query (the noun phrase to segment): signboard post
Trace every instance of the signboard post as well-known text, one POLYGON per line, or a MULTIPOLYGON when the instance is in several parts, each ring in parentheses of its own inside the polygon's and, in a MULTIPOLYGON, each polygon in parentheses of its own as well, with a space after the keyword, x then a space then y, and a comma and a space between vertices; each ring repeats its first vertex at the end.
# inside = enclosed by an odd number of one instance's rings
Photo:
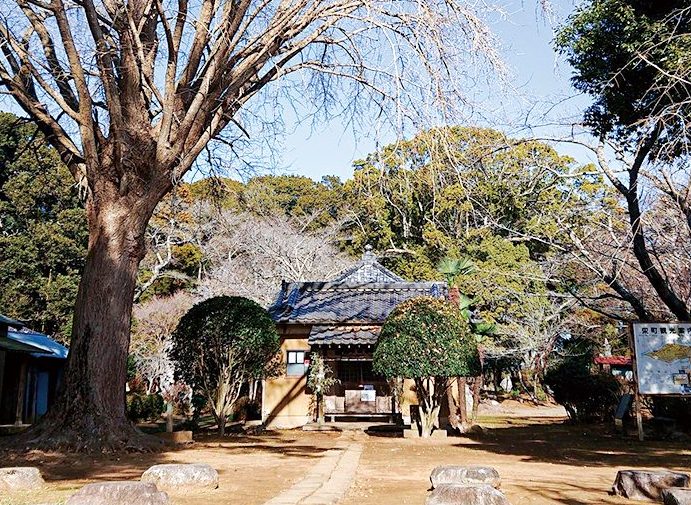
POLYGON ((631 345, 633 352, 633 368, 635 387, 635 409, 639 440, 644 440, 641 411, 641 396, 645 395, 686 396, 691 397, 691 323, 669 323, 652 322, 648 323, 631 323, 631 345))
POLYGON ((639 390, 639 383, 637 371, 636 346, 636 342, 634 324, 629 324, 629 343, 632 350, 632 366, 634 386, 634 398, 633 405, 639 442, 644 440, 644 434, 641 409, 641 402, 639 390))

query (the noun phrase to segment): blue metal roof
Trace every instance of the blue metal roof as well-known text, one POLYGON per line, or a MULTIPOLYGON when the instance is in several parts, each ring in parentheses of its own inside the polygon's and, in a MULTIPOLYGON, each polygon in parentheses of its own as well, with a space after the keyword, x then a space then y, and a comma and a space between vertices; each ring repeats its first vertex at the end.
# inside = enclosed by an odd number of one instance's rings
POLYGON ((0 324, 3 325, 11 326, 15 328, 21 328, 25 326, 23 322, 13 319, 3 315, 4 314, 0 314, 0 324))
POLYGON ((53 340, 46 335, 37 332, 29 331, 18 331, 8 330, 7 338, 34 348, 36 352, 30 354, 35 357, 50 358, 67 359, 68 349, 64 346, 53 340))

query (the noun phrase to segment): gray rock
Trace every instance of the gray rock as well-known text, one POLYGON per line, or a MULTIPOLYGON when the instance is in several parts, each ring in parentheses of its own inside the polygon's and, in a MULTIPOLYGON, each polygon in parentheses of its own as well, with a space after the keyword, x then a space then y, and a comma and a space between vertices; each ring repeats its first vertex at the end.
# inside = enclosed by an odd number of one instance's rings
POLYGON ((691 505, 691 489, 675 488, 669 488, 671 489, 666 489, 661 492, 664 505, 691 505))
POLYGON ((495 488, 499 488, 501 484, 501 480, 498 471, 492 467, 480 466, 469 466, 445 465, 434 468, 430 476, 432 488, 435 488, 441 485, 448 484, 473 485, 478 484, 487 484, 495 488))
POLYGON ((688 474, 669 471, 653 471, 623 470, 618 472, 612 489, 613 494, 630 499, 637 500, 660 501, 662 490, 670 488, 681 488, 688 487, 690 479, 688 474))
POLYGON ((65 505, 170 505, 170 501, 166 492, 159 492, 155 484, 149 483, 121 481, 112 481, 89 484, 80 489, 77 493, 73 495, 66 501, 65 505))
POLYGON ((206 464, 163 464, 153 466, 144 472, 141 478, 141 482, 150 482, 155 484, 159 489, 168 490, 174 490, 198 488, 207 488, 214 489, 218 487, 219 476, 217 470, 206 464))
POLYGON ((446 484, 435 488, 430 494, 426 501, 426 505, 510 505, 504 494, 488 484, 470 485, 446 484))
POLYGON ((44 483, 40 470, 34 467, 9 467, 5 468, 0 468, 0 490, 8 491, 24 491, 36 489, 42 487, 44 483))

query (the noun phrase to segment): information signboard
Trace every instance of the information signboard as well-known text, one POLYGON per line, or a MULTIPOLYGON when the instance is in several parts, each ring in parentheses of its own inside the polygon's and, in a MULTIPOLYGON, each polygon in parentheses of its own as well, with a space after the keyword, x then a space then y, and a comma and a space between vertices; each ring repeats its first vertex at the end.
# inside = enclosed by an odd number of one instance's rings
POLYGON ((632 323, 638 387, 639 394, 646 395, 691 395, 691 323, 632 323))

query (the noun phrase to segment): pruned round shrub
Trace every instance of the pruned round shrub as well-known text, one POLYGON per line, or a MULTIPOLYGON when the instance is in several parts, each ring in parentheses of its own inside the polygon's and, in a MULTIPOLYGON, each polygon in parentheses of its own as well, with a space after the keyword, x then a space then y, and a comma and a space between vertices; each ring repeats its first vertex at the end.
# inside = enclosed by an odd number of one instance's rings
POLYGON ((279 338, 274 324, 267 311, 254 301, 241 297, 220 296, 206 300, 195 305, 182 318, 172 336, 173 344, 171 357, 175 365, 175 376, 191 386, 194 394, 204 396, 218 424, 219 432, 223 435, 226 421, 240 395, 243 385, 263 377, 270 361, 279 350, 279 338))
POLYGON ((421 297, 406 301, 398 305, 387 318, 382 328, 373 357, 374 372, 384 375, 387 379, 406 378, 414 380, 419 401, 423 436, 429 436, 438 414, 441 401, 446 392, 448 378, 474 376, 479 372, 479 358, 476 339, 471 333, 467 322, 457 307, 443 299, 428 297, 421 297))
POLYGON ((164 410, 165 404, 163 397, 158 394, 144 394, 132 393, 127 395, 126 403, 127 401, 126 410, 127 416, 131 421, 136 422, 154 420, 160 416, 164 410))

